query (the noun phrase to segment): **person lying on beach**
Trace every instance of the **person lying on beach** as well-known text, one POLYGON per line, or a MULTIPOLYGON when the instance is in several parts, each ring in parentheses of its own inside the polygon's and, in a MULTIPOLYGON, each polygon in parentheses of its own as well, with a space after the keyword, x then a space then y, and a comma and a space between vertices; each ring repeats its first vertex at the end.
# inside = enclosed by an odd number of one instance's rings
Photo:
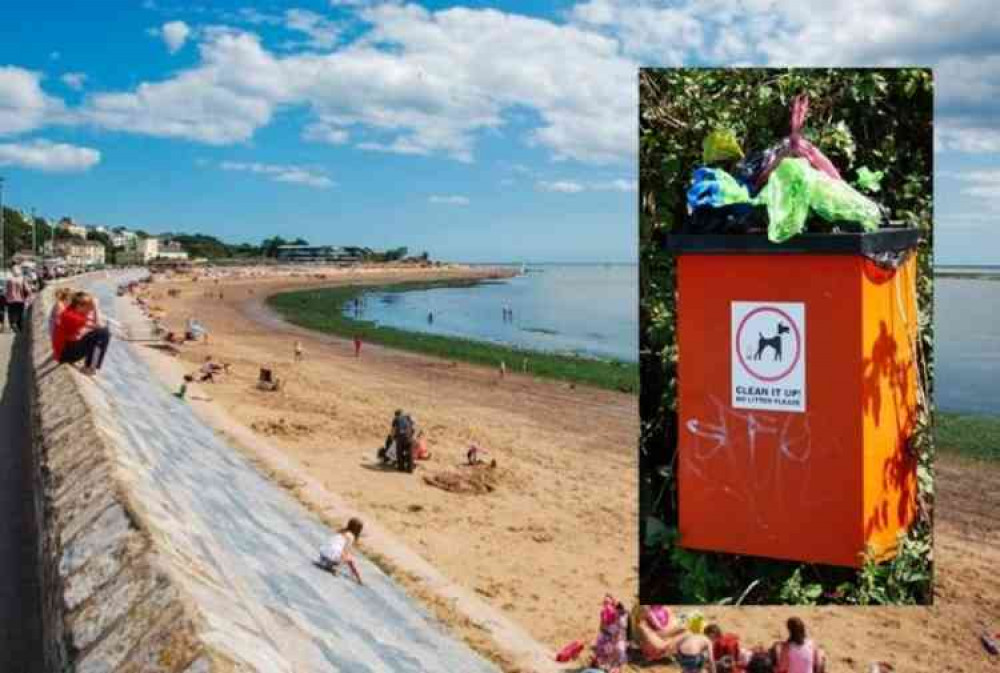
POLYGON ((715 663, 711 641, 705 635, 689 633, 681 637, 677 643, 674 655, 682 673, 716 673, 717 669, 715 663))
POLYGON ((346 565, 351 571, 359 585, 363 585, 363 581, 352 556, 352 549, 360 536, 363 528, 363 522, 357 518, 351 518, 346 526, 333 535, 331 539, 320 547, 318 565, 328 571, 337 574, 342 565, 346 565))
POLYGON ((633 624, 639 646, 645 661, 650 662, 660 661, 672 655, 681 639, 688 635, 688 628, 674 622, 671 611, 666 606, 656 605, 640 605, 633 624))
POLYGON ((101 367, 109 345, 111 336, 108 328, 101 323, 94 298, 86 292, 78 292, 72 296, 69 304, 60 314, 53 337, 53 357, 58 363, 73 364, 83 359, 84 365, 81 372, 89 376, 94 375, 101 367))
POLYGON ((789 635, 786 640, 775 643, 772 649, 772 656, 776 664, 775 669, 776 673, 825 673, 825 653, 807 636, 805 624, 802 620, 796 617, 792 617, 787 620, 786 625, 789 635))

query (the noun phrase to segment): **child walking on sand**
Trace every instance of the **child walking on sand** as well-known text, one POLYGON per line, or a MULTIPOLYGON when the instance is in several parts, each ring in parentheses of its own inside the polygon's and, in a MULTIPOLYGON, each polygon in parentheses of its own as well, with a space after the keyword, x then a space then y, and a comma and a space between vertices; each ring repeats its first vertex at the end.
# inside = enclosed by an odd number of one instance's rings
POLYGON ((326 570, 337 574, 341 565, 346 565, 351 571, 359 585, 364 585, 351 553, 352 549, 360 535, 363 527, 363 522, 358 518, 351 518, 346 526, 333 535, 331 539, 320 547, 318 565, 326 570))
POLYGON ((301 341, 296 340, 294 344, 294 358, 297 363, 303 359, 303 350, 301 341))

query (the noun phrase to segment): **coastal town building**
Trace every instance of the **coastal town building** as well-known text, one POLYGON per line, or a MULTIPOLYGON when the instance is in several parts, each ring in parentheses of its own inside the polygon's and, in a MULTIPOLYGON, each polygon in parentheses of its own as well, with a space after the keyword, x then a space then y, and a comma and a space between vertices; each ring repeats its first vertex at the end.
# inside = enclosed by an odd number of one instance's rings
POLYGON ((159 259, 176 260, 188 260, 188 254, 178 242, 174 241, 166 241, 160 244, 155 258, 159 259))
POLYGON ((362 257, 358 249, 332 246, 285 245, 277 248, 276 257, 278 261, 287 262, 351 262, 360 261, 362 257))
POLYGON ((145 238, 137 238, 134 248, 124 250, 117 255, 116 259, 119 264, 132 265, 138 265, 145 264, 156 258, 159 252, 159 240, 153 237, 145 238))
POLYGON ((109 237, 113 247, 128 250, 135 250, 138 240, 138 235, 134 232, 121 228, 111 230, 109 237))
POLYGON ((87 231, 85 226, 75 223, 71 217, 62 217, 58 223, 57 228, 73 236, 86 239, 87 231))
POLYGON ((68 265, 86 267, 102 265, 106 264, 106 251, 104 245, 97 241, 82 241, 74 239, 63 239, 54 242, 50 247, 52 254, 65 260, 68 265))

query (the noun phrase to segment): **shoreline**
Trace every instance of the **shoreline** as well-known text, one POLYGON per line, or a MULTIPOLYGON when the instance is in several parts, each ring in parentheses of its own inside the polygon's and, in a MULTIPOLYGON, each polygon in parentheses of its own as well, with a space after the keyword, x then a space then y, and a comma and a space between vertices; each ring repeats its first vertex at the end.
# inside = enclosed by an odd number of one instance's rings
POLYGON ((592 386, 636 395, 638 391, 638 364, 621 360, 554 353, 466 337, 437 334, 388 326, 381 326, 372 321, 354 319, 344 314, 344 306, 356 297, 366 292, 406 292, 439 287, 470 287, 489 282, 495 278, 419 280, 378 284, 362 284, 277 292, 267 295, 263 302, 285 322, 324 334, 331 334, 349 339, 357 335, 365 342, 449 360, 499 368, 502 361, 509 372, 518 371, 542 378, 592 386))

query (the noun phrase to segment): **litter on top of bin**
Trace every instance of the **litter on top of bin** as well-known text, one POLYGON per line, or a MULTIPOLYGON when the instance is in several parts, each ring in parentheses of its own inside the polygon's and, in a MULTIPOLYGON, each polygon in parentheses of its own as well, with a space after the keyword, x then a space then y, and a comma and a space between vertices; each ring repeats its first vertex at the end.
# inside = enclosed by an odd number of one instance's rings
MULTIPOLYGON (((886 213, 881 206, 844 181, 836 167, 821 151, 801 135, 808 108, 808 99, 803 95, 795 98, 792 105, 791 131, 788 137, 767 150, 750 154, 734 165, 732 174, 721 168, 698 167, 694 172, 687 196, 690 217, 687 229, 689 233, 751 233, 766 226, 769 240, 778 244, 806 231, 876 231, 886 220, 886 213)), ((704 163, 732 162, 744 155, 734 134, 728 130, 715 130, 708 135, 703 144, 704 163)), ((857 173, 859 185, 871 192, 878 192, 882 173, 863 166, 857 173)))
POLYGON ((729 129, 717 129, 709 134, 703 142, 703 161, 707 164, 723 161, 742 159, 744 155, 734 132, 729 129))

